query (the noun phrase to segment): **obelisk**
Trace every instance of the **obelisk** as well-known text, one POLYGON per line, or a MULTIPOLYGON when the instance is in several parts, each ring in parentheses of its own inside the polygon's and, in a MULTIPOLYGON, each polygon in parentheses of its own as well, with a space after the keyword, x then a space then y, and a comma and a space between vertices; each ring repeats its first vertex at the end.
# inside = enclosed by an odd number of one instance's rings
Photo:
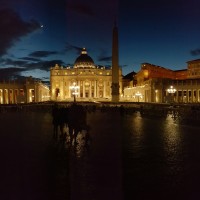
POLYGON ((119 63, 118 46, 118 29, 116 25, 116 22, 113 29, 112 46, 112 102, 119 102, 119 63))

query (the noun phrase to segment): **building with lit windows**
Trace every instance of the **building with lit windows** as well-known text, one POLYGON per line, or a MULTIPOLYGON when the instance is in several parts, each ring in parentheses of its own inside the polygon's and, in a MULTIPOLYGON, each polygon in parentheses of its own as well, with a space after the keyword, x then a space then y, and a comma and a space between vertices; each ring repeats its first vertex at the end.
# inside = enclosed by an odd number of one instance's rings
POLYGON ((147 63, 142 63, 141 69, 135 76, 135 80, 136 84, 133 86, 128 86, 124 88, 123 98, 125 101, 142 102, 168 103, 172 102, 177 103, 195 103, 200 102, 200 59, 196 60, 186 62, 188 63, 187 69, 174 71, 166 68, 154 65, 147 63))
MULTIPOLYGON (((112 93, 112 68, 108 67, 95 65, 94 61, 88 54, 85 48, 83 48, 80 55, 75 61, 73 66, 71 68, 70 66, 66 67, 56 65, 50 69, 50 78, 51 96, 51 100, 56 101, 71 101, 76 94, 76 101, 93 101, 97 100, 102 101, 111 101, 112 93)), ((119 93, 122 94, 122 71, 120 68, 118 72, 119 74, 119 93)))
POLYGON ((29 77, 24 81, 18 81, 0 82, 0 104, 10 104, 25 103, 40 102, 47 101, 50 99, 49 92, 49 87, 44 84, 40 81, 36 80, 31 77, 29 77))

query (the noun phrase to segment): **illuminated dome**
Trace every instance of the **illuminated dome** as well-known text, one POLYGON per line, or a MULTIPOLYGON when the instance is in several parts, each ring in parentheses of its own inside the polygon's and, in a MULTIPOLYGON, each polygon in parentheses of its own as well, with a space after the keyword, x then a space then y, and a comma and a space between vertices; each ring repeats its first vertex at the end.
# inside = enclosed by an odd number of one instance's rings
POLYGON ((74 68, 95 68, 94 62, 92 58, 90 56, 89 57, 85 48, 83 48, 81 52, 81 55, 76 59, 74 64, 74 68))

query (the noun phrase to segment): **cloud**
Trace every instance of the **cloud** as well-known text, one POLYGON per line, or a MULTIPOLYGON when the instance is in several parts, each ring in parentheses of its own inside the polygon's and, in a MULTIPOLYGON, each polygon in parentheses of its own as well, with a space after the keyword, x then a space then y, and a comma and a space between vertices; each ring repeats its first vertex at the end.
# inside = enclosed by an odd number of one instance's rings
POLYGON ((28 61, 37 62, 41 61, 41 60, 37 58, 27 57, 20 57, 22 58, 17 58, 19 59, 28 61))
MULTIPOLYGON (((21 69, 21 71, 32 70, 38 69, 48 71, 50 70, 50 67, 52 67, 56 65, 57 63, 60 66, 66 66, 66 62, 65 64, 62 60, 51 60, 47 61, 39 60, 36 62, 36 60, 31 61, 31 58, 30 61, 24 60, 13 60, 9 58, 5 59, 0 59, 0 66, 1 66, 6 66, 2 69, 7 68, 5 69, 12 68, 10 69, 17 68, 21 69)), ((2 67, 0 67, 1 70, 2 67)))
POLYGON ((75 51, 77 55, 80 55, 81 50, 82 52, 82 47, 77 47, 79 46, 72 45, 68 43, 67 43, 64 50, 66 52, 71 51, 75 51))
MULTIPOLYGON (((6 81, 6 82, 15 80, 16 81, 18 82, 23 81, 27 78, 27 76, 23 76, 21 73, 25 71, 27 71, 23 69, 25 68, 9 67, 11 68, 0 68, 0 74, 1 74, 0 78, 0 82, 2 82, 6 81)), ((44 78, 44 83, 49 84, 49 80, 48 79, 49 77, 35 78, 35 77, 33 78, 43 81, 43 78, 44 78)))
POLYGON ((57 64, 60 66, 65 66, 65 63, 61 60, 51 60, 49 61, 42 61, 35 63, 37 62, 31 63, 27 63, 25 66, 27 71, 28 70, 33 70, 37 69, 47 71, 47 72, 50 71, 50 68, 55 66, 57 64))
POLYGON ((0 77, 0 81, 16 79, 16 77, 19 77, 21 72, 25 69, 21 68, 11 67, 13 68, 0 68, 0 72, 1 76, 0 77))
POLYGON ((17 60, 13 60, 9 58, 5 59, 1 59, 1 62, 0 63, 4 66, 13 66, 14 67, 15 66, 20 67, 18 66, 22 67, 27 64, 27 61, 17 60))
MULTIPOLYGON (((3 68, 0 68, 0 80, 6 80, 21 79, 21 73, 24 72, 38 70, 49 72, 51 67, 53 67, 57 64, 60 66, 66 66, 66 64, 61 60, 56 60, 44 61, 40 60, 37 62, 36 63, 34 59, 32 63, 32 61, 22 60, 13 60, 9 58, 10 59, 2 59, 1 57, 0 62, 0 66, 7 66, 3 68)), ((49 79, 49 77, 46 77, 46 79, 49 79)))
POLYGON ((120 68, 124 68, 129 66, 125 64, 120 66, 122 67, 120 68))
POLYGON ((191 50, 190 52, 192 56, 199 56, 200 54, 200 49, 194 49, 196 50, 191 50))
POLYGON ((58 52, 56 51, 36 51, 31 53, 30 52, 29 56, 34 57, 42 58, 43 57, 49 57, 47 56, 58 54, 58 52))
POLYGON ((73 65, 75 63, 67 63, 66 66, 70 66, 69 67, 73 65))
POLYGON ((100 54, 97 59, 99 62, 111 62, 112 60, 112 56, 108 56, 106 51, 104 49, 100 49, 100 54))
POLYGON ((0 51, 0 55, 2 55, 6 54, 8 49, 14 45, 16 41, 19 41, 21 37, 25 36, 41 28, 39 23, 33 19, 28 22, 23 21, 22 19, 14 10, 10 9, 0 9, 0 51))
POLYGON ((105 57, 100 57, 99 56, 98 61, 102 62, 106 61, 104 62, 110 62, 112 60, 112 56, 109 56, 105 57))

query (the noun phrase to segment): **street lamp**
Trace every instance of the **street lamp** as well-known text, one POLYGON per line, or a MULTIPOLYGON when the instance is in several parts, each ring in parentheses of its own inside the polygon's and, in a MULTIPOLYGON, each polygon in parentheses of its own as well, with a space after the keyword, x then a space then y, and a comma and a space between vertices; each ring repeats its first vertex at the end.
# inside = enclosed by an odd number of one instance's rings
POLYGON ((76 102, 76 95, 78 95, 78 93, 79 85, 78 87, 74 81, 72 86, 70 86, 70 90, 71 90, 74 98, 74 102, 76 102))
POLYGON ((142 95, 138 90, 135 95, 136 96, 138 97, 138 101, 139 103, 139 99, 142 95))
POLYGON ((169 86, 171 87, 167 89, 167 91, 171 96, 171 102, 174 101, 173 97, 174 99, 174 94, 176 91, 175 87, 174 89, 173 86, 169 86))

